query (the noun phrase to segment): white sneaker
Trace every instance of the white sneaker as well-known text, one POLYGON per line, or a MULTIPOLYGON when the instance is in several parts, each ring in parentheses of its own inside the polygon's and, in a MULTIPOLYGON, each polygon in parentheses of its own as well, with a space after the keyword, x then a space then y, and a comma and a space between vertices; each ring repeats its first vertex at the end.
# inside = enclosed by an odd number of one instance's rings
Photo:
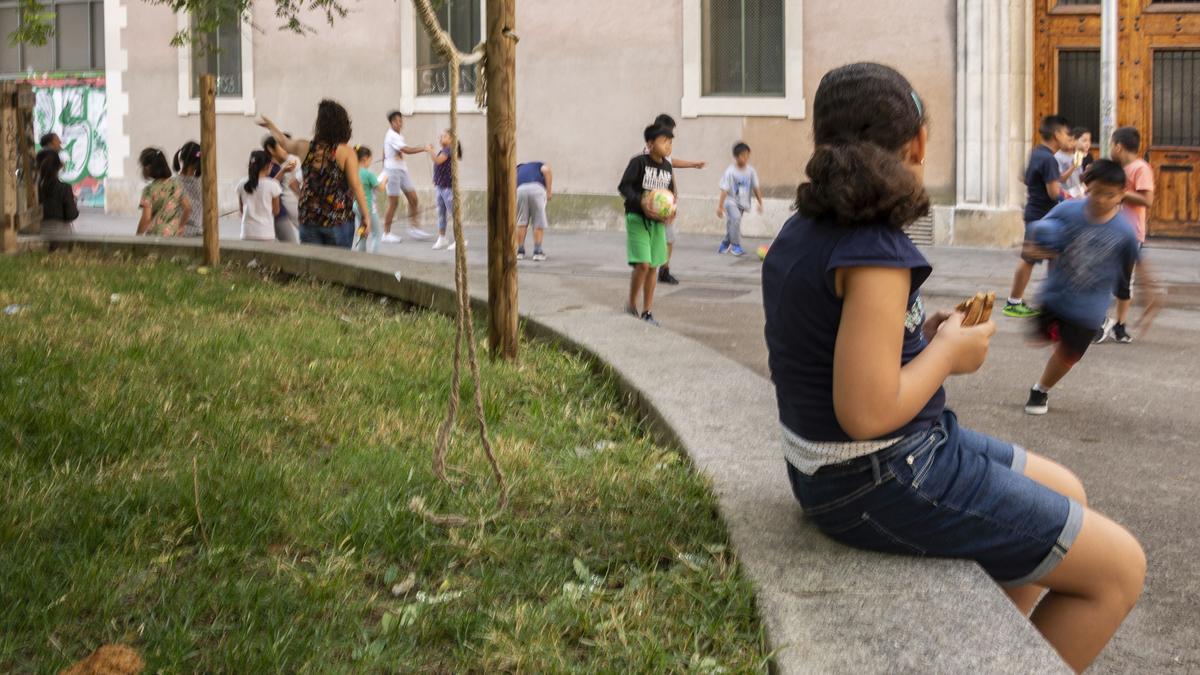
POLYGON ((385 243, 399 243, 403 240, 401 237, 393 233, 389 232, 382 237, 381 241, 385 243))
POLYGON ((1098 332, 1091 342, 1094 344, 1099 344, 1107 341, 1113 337, 1112 331, 1116 324, 1116 320, 1110 317, 1106 317, 1104 322, 1098 332))
MULTIPOLYGON (((456 250, 456 242, 452 241, 451 242, 447 248, 447 250, 452 251, 456 250)), ((466 240, 464 240, 464 248, 470 243, 466 240)))
POLYGON ((446 248, 451 245, 450 241, 444 236, 439 236, 435 242, 432 247, 433 250, 441 250, 446 248))
POLYGON ((419 241, 424 241, 433 239, 433 235, 423 230, 413 227, 409 227, 408 232, 411 239, 419 241))

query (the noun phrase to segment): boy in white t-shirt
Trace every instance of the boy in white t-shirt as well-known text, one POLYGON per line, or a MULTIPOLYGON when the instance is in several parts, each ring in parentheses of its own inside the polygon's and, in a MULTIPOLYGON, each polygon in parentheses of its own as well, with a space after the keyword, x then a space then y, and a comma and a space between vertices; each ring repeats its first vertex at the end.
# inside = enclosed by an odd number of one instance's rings
POLYGON ((281 184, 269 176, 272 166, 271 156, 264 150, 256 150, 251 153, 248 168, 248 177, 239 183, 237 191, 242 214, 241 239, 248 240, 272 241, 276 240, 275 219, 279 213, 282 191, 281 184))
POLYGON ((419 206, 415 185, 408 172, 404 155, 431 152, 431 147, 407 146, 403 134, 403 115, 398 111, 393 111, 388 114, 389 128, 385 135, 383 148, 388 206, 384 224, 384 234, 382 241, 388 243, 399 243, 401 238, 391 232, 392 223, 399 204, 399 198, 403 194, 407 200, 410 223, 408 236, 419 241, 431 239, 433 236, 419 228, 419 206))
POLYGON ((727 234, 719 246, 718 254, 729 252, 736 256, 744 256, 744 250, 741 245, 741 223, 743 215, 750 210, 752 196, 757 199, 759 213, 763 213, 763 200, 756 171, 749 163, 751 151, 749 146, 743 142, 737 142, 733 148, 734 163, 728 167, 720 182, 720 193, 716 215, 726 221, 727 234))

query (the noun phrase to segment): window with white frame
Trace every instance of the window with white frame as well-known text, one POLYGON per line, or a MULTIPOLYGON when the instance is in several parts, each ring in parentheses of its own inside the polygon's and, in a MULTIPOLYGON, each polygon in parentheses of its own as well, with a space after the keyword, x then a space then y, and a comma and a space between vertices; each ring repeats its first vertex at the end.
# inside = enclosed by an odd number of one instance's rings
MULTIPOLYGON (((199 114, 199 81, 201 75, 210 74, 215 76, 217 88, 216 95, 216 109, 217 113, 252 115, 256 112, 253 85, 252 30, 248 20, 228 22, 213 32, 195 35, 191 43, 178 47, 179 71, 179 92, 178 113, 182 115, 199 114)), ((178 18, 179 30, 190 30, 195 24, 182 12, 178 18)))
POLYGON ((785 92, 784 27, 783 0, 702 0, 702 20, 703 96, 783 96, 785 92))
POLYGON ((802 71, 802 0, 683 0, 684 39, 684 95, 681 108, 684 118, 709 115, 774 116, 798 119, 805 116, 802 71))
POLYGON ((213 32, 196 35, 192 43, 191 80, 191 92, 198 92, 200 75, 211 74, 216 77, 216 96, 241 98, 242 94, 241 43, 241 29, 240 22, 228 22, 213 32))
POLYGON ((0 1, 0 65, 0 74, 12 74, 32 72, 104 71, 104 16, 102 0, 42 0, 46 10, 54 14, 52 21, 54 32, 44 45, 12 44, 6 38, 19 27, 25 9, 15 0, 0 1))
MULTIPOLYGON (((416 15, 411 2, 400 2, 401 35, 406 37, 401 42, 401 98, 400 111, 405 114, 418 113, 448 113, 450 100, 449 66, 437 51, 416 15)), ((483 38, 485 27, 485 0, 442 0, 435 9, 439 23, 445 29, 460 52, 470 53, 483 38)), ((475 65, 461 67, 458 97, 459 112, 479 112, 474 99, 475 83, 475 65)))
MULTIPOLYGON (((468 53, 481 41, 483 8, 480 0, 446 0, 437 7, 436 11, 440 25, 445 29, 460 52, 468 53)), ((423 27, 419 27, 417 34, 417 96, 449 95, 449 64, 439 53, 423 27)), ((459 94, 475 94, 475 66, 460 67, 459 94)))

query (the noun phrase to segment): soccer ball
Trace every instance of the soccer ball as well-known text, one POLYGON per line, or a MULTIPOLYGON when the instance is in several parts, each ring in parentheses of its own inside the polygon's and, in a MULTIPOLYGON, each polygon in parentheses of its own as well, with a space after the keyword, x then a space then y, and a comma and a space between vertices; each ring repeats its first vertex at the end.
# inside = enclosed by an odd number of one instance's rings
POLYGON ((642 201, 643 211, 648 218, 664 223, 676 214, 676 201, 675 196, 670 190, 661 189, 647 191, 643 196, 642 201))
POLYGON ((764 260, 767 254, 769 249, 769 245, 760 245, 757 250, 757 253, 760 260, 764 260))

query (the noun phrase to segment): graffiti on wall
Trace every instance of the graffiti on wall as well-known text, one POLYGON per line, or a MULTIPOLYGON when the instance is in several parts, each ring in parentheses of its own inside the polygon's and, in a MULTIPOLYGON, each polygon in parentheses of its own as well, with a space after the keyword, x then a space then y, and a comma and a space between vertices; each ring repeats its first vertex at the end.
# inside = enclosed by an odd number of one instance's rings
POLYGON ((106 140, 106 93, 103 78, 40 79, 31 80, 35 96, 34 119, 35 139, 51 132, 58 134, 62 141, 64 167, 60 178, 73 186, 80 206, 104 207, 104 182, 108 169, 108 156, 106 140))

